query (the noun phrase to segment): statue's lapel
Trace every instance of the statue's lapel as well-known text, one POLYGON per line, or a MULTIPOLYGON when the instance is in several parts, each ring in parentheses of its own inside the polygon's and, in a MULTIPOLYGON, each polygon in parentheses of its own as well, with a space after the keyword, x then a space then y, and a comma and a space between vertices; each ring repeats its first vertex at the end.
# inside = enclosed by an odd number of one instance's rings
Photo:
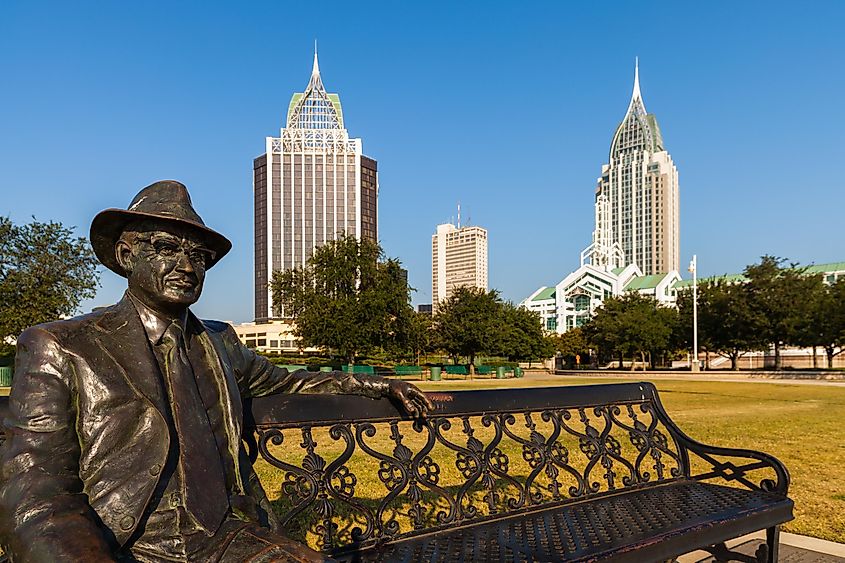
MULTIPOLYGON (((196 342, 200 344, 205 355, 206 363, 214 382, 217 386, 221 404, 224 408, 234 443, 239 443, 242 414, 242 407, 237 385, 231 364, 228 360, 228 356, 218 338, 213 338, 205 328, 201 321, 189 312, 188 323, 193 326, 196 333, 196 342)), ((197 351, 192 350, 190 354, 196 354, 197 351)))
POLYGON ((121 369, 127 382, 136 392, 150 400, 159 411, 166 412, 162 381, 159 368, 140 318, 130 298, 125 297, 104 315, 97 324, 99 331, 98 344, 108 356, 110 356, 121 369))

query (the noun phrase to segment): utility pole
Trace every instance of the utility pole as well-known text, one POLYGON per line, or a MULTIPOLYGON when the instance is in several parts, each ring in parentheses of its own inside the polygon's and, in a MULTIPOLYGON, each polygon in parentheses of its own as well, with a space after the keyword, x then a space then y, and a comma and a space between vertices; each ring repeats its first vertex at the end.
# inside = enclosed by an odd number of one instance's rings
POLYGON ((700 368, 698 354, 698 330, 697 307, 697 258, 694 254, 689 266, 689 270, 692 274, 693 278, 693 359, 691 369, 694 372, 698 372, 700 368))

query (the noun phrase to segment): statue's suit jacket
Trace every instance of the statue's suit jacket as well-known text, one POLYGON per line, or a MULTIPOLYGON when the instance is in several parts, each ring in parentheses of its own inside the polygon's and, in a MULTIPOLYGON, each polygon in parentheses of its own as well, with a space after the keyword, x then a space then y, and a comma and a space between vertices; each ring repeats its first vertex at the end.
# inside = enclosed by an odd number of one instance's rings
MULTIPOLYGON (((158 364, 133 303, 126 296, 119 304, 81 317, 28 328, 18 340, 14 385, 10 397, 0 481, 0 540, 14 561, 87 561, 110 560, 135 531, 152 496, 168 454, 170 438, 165 413, 167 398, 161 383, 158 364)), ((193 342, 202 344, 209 373, 218 389, 235 471, 227 477, 233 494, 249 498, 256 507, 267 501, 241 445, 242 398, 282 392, 353 393, 377 398, 384 395, 386 383, 339 373, 290 372, 274 366, 242 345, 229 324, 198 320, 190 313, 188 321, 197 330, 193 342)))

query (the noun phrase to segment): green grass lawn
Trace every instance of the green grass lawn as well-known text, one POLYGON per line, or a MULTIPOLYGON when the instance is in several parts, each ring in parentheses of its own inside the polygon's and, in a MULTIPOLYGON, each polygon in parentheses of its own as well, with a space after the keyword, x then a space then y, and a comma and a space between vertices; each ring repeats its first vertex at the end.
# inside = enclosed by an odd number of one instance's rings
MULTIPOLYGON (((845 419, 845 385, 797 385, 789 384, 685 381, 677 380, 655 380, 662 400, 672 419, 692 438, 713 445, 755 449, 775 455, 786 465, 791 474, 790 496, 795 502, 795 520, 783 526, 786 531, 845 543, 845 439, 841 428, 845 419)), ((608 379, 559 379, 552 376, 518 380, 487 380, 474 382, 456 381, 419 384, 424 390, 444 390, 561 385, 584 383, 611 383, 608 379)), ((256 467, 271 499, 278 497, 281 472, 260 461, 256 467)), ((375 499, 384 492, 376 480, 371 491, 375 499)), ((356 472, 367 474, 368 468, 360 467, 356 472)))

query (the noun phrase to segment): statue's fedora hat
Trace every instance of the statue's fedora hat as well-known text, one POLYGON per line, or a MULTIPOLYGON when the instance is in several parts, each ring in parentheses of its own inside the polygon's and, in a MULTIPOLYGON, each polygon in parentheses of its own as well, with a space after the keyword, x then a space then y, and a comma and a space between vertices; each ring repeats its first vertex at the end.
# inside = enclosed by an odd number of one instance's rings
POLYGON ((192 229, 214 253, 213 259, 207 264, 207 268, 212 268, 231 248, 232 244, 226 237, 207 227, 194 209, 186 187, 182 183, 171 180, 164 180, 152 184, 142 189, 135 197, 126 210, 113 208, 102 211, 96 215, 92 222, 90 230, 90 240, 95 253, 102 264, 121 276, 125 276, 123 269, 117 261, 115 253, 115 245, 127 225, 138 220, 158 220, 192 229))

